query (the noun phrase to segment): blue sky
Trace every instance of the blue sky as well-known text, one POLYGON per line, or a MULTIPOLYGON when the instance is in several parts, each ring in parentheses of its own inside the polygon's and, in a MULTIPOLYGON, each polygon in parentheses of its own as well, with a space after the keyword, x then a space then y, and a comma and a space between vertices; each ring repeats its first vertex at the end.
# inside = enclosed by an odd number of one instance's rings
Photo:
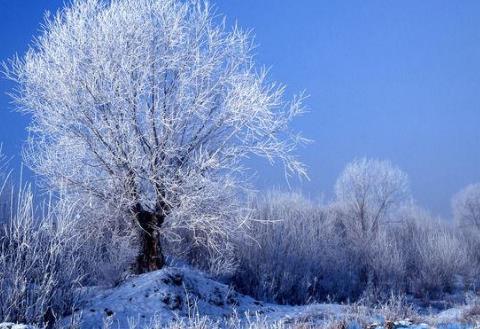
MULTIPOLYGON (((271 78, 287 84, 289 95, 305 89, 310 96, 307 103, 310 112, 295 122, 294 127, 315 142, 300 151, 301 157, 308 166, 311 180, 307 182, 293 182, 293 188, 299 188, 315 198, 323 193, 329 198, 336 177, 348 161, 361 156, 389 159, 409 174, 414 196, 420 204, 430 209, 435 214, 450 216, 450 196, 464 186, 480 179, 480 1, 376 1, 370 0, 330 1, 308 0, 287 1, 269 0, 219 0, 214 2, 219 12, 225 14, 230 22, 237 21, 242 27, 254 29, 256 37, 258 62, 271 67, 271 78)), ((45 10, 55 11, 64 2, 53 0, 26 0, 22 1, 0 0, 0 60, 4 60, 17 53, 21 54, 38 30, 45 10)), ((19 160, 28 119, 13 112, 6 93, 13 86, 5 80, 0 80, 0 140, 5 144, 7 153, 19 160)), ((258 169, 257 185, 261 188, 269 186, 286 187, 281 169, 255 164, 258 169)))

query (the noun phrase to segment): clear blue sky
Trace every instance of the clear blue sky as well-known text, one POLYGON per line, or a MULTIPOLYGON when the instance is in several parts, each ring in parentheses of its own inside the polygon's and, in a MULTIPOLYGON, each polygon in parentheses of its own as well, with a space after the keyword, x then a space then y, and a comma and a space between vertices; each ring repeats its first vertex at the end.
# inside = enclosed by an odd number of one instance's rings
MULTIPOLYGON (((324 192, 329 197, 336 177, 347 162, 356 157, 364 156, 389 159, 409 174, 415 199, 434 213, 449 216, 451 195, 468 183, 480 181, 480 1, 372 1, 368 0, 330 1, 308 0, 287 1, 269 0, 218 0, 213 4, 232 22, 237 20, 241 26, 254 29, 256 36, 258 62, 271 67, 271 78, 286 83, 290 94, 305 89, 311 95, 307 102, 310 112, 295 123, 295 127, 316 142, 301 151, 301 156, 310 169, 311 181, 293 185, 316 197, 324 192)), ((55 0, 0 0, 0 60, 5 60, 17 52, 22 54, 39 27, 45 10, 55 11, 64 2, 55 0)), ((5 93, 12 86, 3 79, 0 83, 0 141, 4 142, 8 154, 19 157, 22 143, 26 135, 24 129, 28 120, 12 112, 5 93)), ((259 188, 273 185, 285 187, 282 171, 261 165, 257 181, 259 188)))

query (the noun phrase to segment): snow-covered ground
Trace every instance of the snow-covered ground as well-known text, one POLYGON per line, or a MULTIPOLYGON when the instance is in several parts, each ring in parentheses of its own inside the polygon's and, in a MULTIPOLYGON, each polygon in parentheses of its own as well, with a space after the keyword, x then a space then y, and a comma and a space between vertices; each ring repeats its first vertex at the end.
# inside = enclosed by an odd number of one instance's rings
POLYGON ((274 310, 250 297, 248 297, 237 293, 224 284, 220 283, 209 278, 202 273, 188 268, 166 268, 158 271, 131 277, 117 287, 108 289, 90 289, 83 297, 86 301, 82 308, 76 312, 74 316, 81 317, 83 324, 83 328, 101 328, 105 319, 113 323, 113 327, 126 328, 129 322, 135 321, 139 326, 147 325, 154 319, 163 323, 170 322, 176 318, 192 316, 196 313, 214 318, 222 318, 230 316, 237 312, 243 314, 247 312, 270 312, 274 310))
MULTIPOLYGON (((84 292, 83 298, 86 302, 71 316, 81 319, 82 328, 102 328, 105 322, 111 323, 111 328, 128 328, 130 323, 134 323, 141 328, 147 326, 153 322, 168 323, 185 317, 204 316, 217 320, 233 317, 244 318, 249 317, 261 317, 270 322, 275 322, 279 321, 290 322, 302 321, 315 322, 336 317, 348 311, 348 306, 333 304, 318 304, 306 306, 288 306, 265 303, 235 292, 229 286, 212 279, 203 273, 187 267, 177 268, 171 267, 154 272, 131 277, 117 287, 106 289, 92 288, 84 292)), ((64 318, 64 323, 69 323, 73 317, 64 318)))
MULTIPOLYGON (((314 327, 333 322, 344 323, 339 327, 381 329, 406 328, 421 329, 433 327, 442 328, 475 328, 475 323, 465 325, 464 316, 468 306, 453 308, 420 318, 387 323, 384 314, 358 305, 318 304, 303 306, 290 306, 265 303, 233 291, 229 286, 214 280, 204 273, 185 266, 166 268, 158 271, 137 276, 132 276, 116 287, 112 288, 91 287, 82 291, 82 305, 70 316, 60 321, 66 328, 71 323, 81 321, 81 328, 87 329, 105 328, 107 323, 109 328, 151 328, 154 322, 157 326, 188 318, 208 317, 214 321, 222 321, 232 317, 241 322, 249 319, 262 319, 263 323, 276 323, 280 322, 284 324, 305 323, 314 327)), ((33 327, 3 323, 0 329, 30 329, 33 327)))

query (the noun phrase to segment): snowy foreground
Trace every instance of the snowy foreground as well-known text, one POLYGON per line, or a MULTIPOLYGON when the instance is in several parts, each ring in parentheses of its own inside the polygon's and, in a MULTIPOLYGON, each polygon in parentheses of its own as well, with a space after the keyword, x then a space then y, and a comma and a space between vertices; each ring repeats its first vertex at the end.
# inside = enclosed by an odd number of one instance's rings
MULTIPOLYGON (((464 317, 467 307, 452 308, 432 315, 394 321, 386 321, 387 313, 378 312, 359 305, 317 304, 305 306, 287 306, 264 303, 234 291, 228 286, 210 278, 203 273, 186 267, 180 268, 173 267, 138 276, 131 277, 117 287, 107 289, 96 287, 87 289, 82 292, 83 306, 75 310, 74 315, 61 320, 62 327, 68 328, 73 324, 81 323, 80 328, 160 328, 169 324, 181 322, 188 323, 207 316, 214 323, 220 323, 219 327, 229 327, 234 318, 235 327, 260 328, 266 327, 277 328, 326 328, 357 328, 366 327, 370 329, 381 328, 477 328, 476 321, 467 322, 464 317)), ((36 329, 30 326, 6 323, 0 323, 0 329, 36 329)), ((201 327, 208 328, 209 324, 201 327)))

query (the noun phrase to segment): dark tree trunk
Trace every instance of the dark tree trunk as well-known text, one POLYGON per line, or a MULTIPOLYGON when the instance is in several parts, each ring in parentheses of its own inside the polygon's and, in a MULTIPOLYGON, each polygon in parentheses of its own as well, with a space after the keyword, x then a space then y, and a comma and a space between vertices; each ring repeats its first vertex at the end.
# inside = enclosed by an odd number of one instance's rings
POLYGON ((165 264, 165 259, 162 250, 158 230, 164 222, 164 216, 160 215, 144 210, 140 207, 136 207, 135 216, 136 214, 136 219, 140 227, 139 233, 140 249, 136 264, 136 273, 139 274, 157 270, 162 268, 165 264))
POLYGON ((56 321, 56 317, 54 312, 52 308, 50 307, 48 307, 43 317, 45 327, 44 325, 44 328, 47 329, 53 329, 55 325, 56 321))

